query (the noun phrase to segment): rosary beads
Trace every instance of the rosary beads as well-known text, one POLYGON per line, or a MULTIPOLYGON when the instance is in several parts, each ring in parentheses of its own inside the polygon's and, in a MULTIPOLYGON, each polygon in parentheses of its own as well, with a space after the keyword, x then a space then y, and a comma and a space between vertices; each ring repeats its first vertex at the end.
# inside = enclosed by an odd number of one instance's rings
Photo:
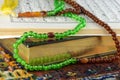
POLYGON ((22 37, 18 40, 16 42, 13 46, 14 50, 14 54, 13 56, 16 60, 18 62, 22 64, 25 68, 26 69, 31 71, 36 70, 45 70, 58 69, 62 67, 67 65, 77 63, 75 62, 86 63, 96 63, 105 62, 109 62, 120 59, 120 48, 118 39, 116 34, 110 27, 110 26, 99 19, 91 13, 83 8, 83 7, 78 4, 74 1, 70 0, 55 0, 54 2, 54 6, 55 6, 54 10, 50 11, 33 12, 18 13, 18 17, 42 17, 51 16, 60 15, 66 17, 72 18, 79 22, 79 23, 74 29, 66 31, 62 33, 55 33, 51 32, 42 34, 38 34, 34 32, 31 31, 29 32, 24 33, 22 37), (18 46, 29 37, 31 37, 39 39, 46 39, 51 38, 60 39, 74 34, 78 32, 81 28, 85 27, 86 23, 85 19, 81 17, 80 17, 76 14, 83 14, 88 16, 89 17, 95 22, 100 25, 107 30, 109 34, 111 34, 113 40, 114 40, 116 48, 117 48, 117 54, 116 54, 113 56, 102 57, 94 58, 72 58, 59 63, 54 64, 46 65, 33 66, 26 63, 18 54, 19 53, 18 46), (65 2, 72 6, 74 9, 71 8, 67 9, 64 10, 65 4, 65 2))
POLYGON ((23 42, 29 37, 32 37, 38 39, 43 39, 44 40, 50 38, 60 39, 66 37, 70 35, 72 35, 78 32, 81 28, 85 27, 86 23, 85 19, 81 17, 78 16, 78 15, 71 13, 66 13, 64 14, 63 15, 63 16, 72 18, 79 22, 79 23, 74 29, 66 31, 62 33, 55 33, 55 34, 51 32, 50 32, 46 34, 47 33, 42 34, 38 34, 34 32, 31 31, 29 32, 24 33, 22 37, 18 40, 16 42, 13 46, 14 50, 14 55, 13 56, 16 60, 18 62, 22 64, 22 67, 23 65, 26 69, 31 71, 36 70, 45 70, 58 69, 64 66, 77 62, 77 59, 73 58, 63 61, 64 62, 49 65, 37 66, 33 66, 26 63, 18 54, 19 53, 18 46, 23 42))
MULTIPOLYGON (((95 22, 101 26, 106 29, 106 32, 107 30, 109 34, 111 34, 113 41, 114 39, 115 46, 117 50, 117 53, 113 56, 109 56, 104 58, 100 57, 98 58, 94 58, 86 59, 88 58, 79 59, 77 60, 83 63, 89 63, 87 62, 92 63, 107 62, 109 62, 120 59, 120 44, 116 34, 111 28, 110 26, 101 20, 91 13, 85 9, 77 3, 75 1, 69 0, 64 0, 64 1, 75 8, 74 12, 75 14, 77 10, 79 13, 80 15, 80 13, 85 15, 89 17, 95 22)), ((68 12, 71 10, 67 10, 67 9, 60 12, 62 13, 57 13, 60 15, 64 13, 66 13, 66 11, 68 12)))

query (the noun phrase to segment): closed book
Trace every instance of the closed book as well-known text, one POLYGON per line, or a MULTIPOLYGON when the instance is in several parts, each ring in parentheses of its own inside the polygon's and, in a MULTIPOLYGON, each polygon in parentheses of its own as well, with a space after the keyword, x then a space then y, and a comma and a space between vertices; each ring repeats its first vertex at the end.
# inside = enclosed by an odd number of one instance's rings
MULTIPOLYGON (((58 62, 63 61, 72 57, 74 57, 81 56, 79 55, 86 53, 84 52, 88 52, 101 42, 101 38, 99 37, 85 37, 71 36, 73 37, 69 37, 62 40, 52 41, 39 41, 35 42, 37 41, 32 39, 27 40, 22 44, 19 46, 19 54, 26 62, 32 64, 30 65, 46 64, 58 62)), ((2 40, 1 38, 0 42, 3 46, 11 52, 13 53, 13 46, 12 46, 14 42, 18 39, 10 38, 12 39, 4 39, 2 40)))

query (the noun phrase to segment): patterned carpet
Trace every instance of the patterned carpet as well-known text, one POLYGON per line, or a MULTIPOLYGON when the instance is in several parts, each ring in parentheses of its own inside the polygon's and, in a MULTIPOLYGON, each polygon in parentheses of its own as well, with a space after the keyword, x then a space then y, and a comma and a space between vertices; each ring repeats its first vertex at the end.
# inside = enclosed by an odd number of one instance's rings
POLYGON ((43 78, 43 79, 44 80, 44 78, 46 78, 49 80, 120 80, 120 62, 117 61, 110 63, 94 64, 81 64, 71 65, 63 68, 59 70, 45 71, 41 72, 43 71, 39 71, 31 72, 31 73, 35 74, 35 75, 40 77, 38 78, 43 78))

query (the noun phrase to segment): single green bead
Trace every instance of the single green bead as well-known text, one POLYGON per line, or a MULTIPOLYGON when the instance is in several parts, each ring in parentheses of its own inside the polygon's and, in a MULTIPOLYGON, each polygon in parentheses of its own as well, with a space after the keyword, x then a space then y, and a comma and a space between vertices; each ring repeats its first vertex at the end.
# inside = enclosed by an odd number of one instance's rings
POLYGON ((35 70, 38 70, 38 66, 33 66, 34 71, 35 70))
POLYGON ((65 36, 68 36, 69 34, 66 30, 64 33, 65 36))
POLYGON ((66 65, 65 62, 66 61, 62 62, 62 66, 65 66, 66 65))
POLYGON ((69 65, 67 63, 69 62, 65 61, 64 62, 64 66, 69 65))
POLYGON ((59 40, 62 38, 59 33, 55 33, 55 38, 59 40))
POLYGON ((43 35, 43 39, 46 39, 47 34, 45 32, 43 35))
POLYGON ((79 23, 81 24, 79 24, 74 28, 82 28, 83 24, 79 23))
POLYGON ((77 17, 76 20, 78 23, 82 23, 83 20, 79 17, 77 17))
POLYGON ((57 69, 60 69, 62 66, 59 64, 57 64, 57 69))
POLYGON ((69 59, 68 61, 72 62, 73 60, 73 58, 69 59))
POLYGON ((71 12, 70 12, 66 15, 71 18, 72 16, 71 12))
POLYGON ((33 36, 34 31, 33 33, 33 31, 29 31, 28 34, 29 36, 33 36))
POLYGON ((68 35, 70 35, 72 34, 68 31, 70 30, 66 31, 68 35))
POLYGON ((53 68, 56 69, 58 68, 57 63, 56 65, 55 63, 53 68))
POLYGON ((21 39, 20 37, 20 43, 23 43, 25 40, 25 38, 23 38, 21 39))
POLYGON ((76 19, 76 16, 72 15, 71 18, 76 19))
POLYGON ((60 11, 64 9, 63 8, 66 6, 64 4, 65 2, 61 0, 62 1, 55 0, 54 3, 55 9, 60 7, 61 6, 62 6, 60 11))
POLYGON ((62 68, 61 67, 59 63, 57 65, 56 63, 57 69, 58 69, 62 68))
POLYGON ((76 59, 72 58, 70 60, 72 64, 74 64, 78 61, 76 59))
POLYGON ((43 70, 43 67, 42 66, 38 66, 39 71, 40 70, 43 70))
POLYGON ((39 34, 37 34, 36 37, 36 39, 39 39, 39 34))
POLYGON ((31 31, 29 31, 29 35, 31 32, 31 34, 35 32, 31 31))
POLYGON ((70 64, 72 62, 70 60, 66 60, 66 65, 70 64))
POLYGON ((20 38, 21 42, 22 42, 26 40, 26 37, 23 36, 20 38))
POLYGON ((52 65, 48 65, 48 69, 51 70, 52 69, 52 65))
POLYGON ((32 66, 30 66, 30 71, 34 71, 34 67, 32 66))
POLYGON ((79 28, 75 28, 77 29, 73 30, 77 33, 79 30, 79 28))
POLYGON ((24 66, 25 69, 28 70, 28 65, 27 62, 24 66))
POLYGON ((38 38, 37 33, 33 33, 32 35, 34 38, 38 38))
POLYGON ((58 40, 64 39, 63 38, 59 36, 60 37, 55 38, 58 40))
POLYGON ((62 39, 64 37, 63 33, 61 33, 59 34, 62 39))
POLYGON ((63 33, 64 37, 67 37, 69 35, 65 32, 63 33))
POLYGON ((39 39, 39 34, 36 33, 35 38, 38 39, 39 39))
POLYGON ((28 66, 23 67, 27 70, 29 70, 28 67, 28 66))
POLYGON ((22 60, 21 63, 23 66, 27 63, 26 62, 22 60))
POLYGON ((24 32, 23 35, 29 34, 28 33, 28 32, 24 32))
POLYGON ((52 69, 55 69, 55 64, 52 64, 52 69))
POLYGON ((44 34, 41 34, 41 38, 44 39, 44 34))
POLYGON ((80 17, 79 17, 81 22, 85 20, 84 18, 80 17))
POLYGON ((66 17, 70 17, 68 16, 69 14, 69 13, 65 13, 64 16, 66 17))
POLYGON ((82 28, 86 26, 86 23, 85 22, 81 22, 83 23, 79 26, 82 28))
POLYGON ((54 69, 58 69, 58 68, 57 64, 54 64, 54 69))
POLYGON ((57 33, 55 33, 55 37, 58 37, 60 35, 57 33))
POLYGON ((69 35, 71 35, 72 34, 72 30, 68 30, 69 35))
POLYGON ((54 6, 56 7, 58 4, 58 0, 54 0, 54 6))
POLYGON ((86 26, 86 23, 84 21, 81 27, 82 27, 82 28, 86 26))
POLYGON ((13 56, 16 60, 19 56, 17 55, 19 54, 14 53, 13 56))
POLYGON ((49 16, 51 16, 55 15, 55 12, 54 11, 51 11, 47 12, 48 17, 49 16))
POLYGON ((82 27, 78 27, 75 29, 79 31, 81 28, 82 27))
POLYGON ((14 42, 13 47, 14 49, 18 47, 19 46, 15 43, 14 42))
POLYGON ((37 71, 41 70, 39 68, 39 66, 36 67, 37 71))
POLYGON ((19 51, 16 47, 14 50, 14 53, 18 54, 19 51))
POLYGON ((53 11, 56 13, 62 10, 63 8, 63 6, 60 6, 53 11))
POLYGON ((43 64, 42 69, 43 70, 45 70, 45 66, 43 64))
POLYGON ((81 28, 82 24, 81 23, 79 24, 75 27, 75 29, 80 28, 81 28))
POLYGON ((46 71, 50 69, 49 68, 48 66, 44 66, 44 70, 46 71))
POLYGON ((67 14, 62 14, 62 16, 67 17, 67 14))
POLYGON ((62 62, 59 64, 62 68, 63 67, 63 63, 62 62))
POLYGON ((17 45, 20 45, 22 42, 19 38, 16 42, 17 45))
POLYGON ((76 17, 76 21, 80 22, 82 20, 78 17, 76 17))
POLYGON ((42 34, 38 34, 38 38, 41 39, 42 38, 42 34))
POLYGON ((77 32, 74 30, 72 30, 73 34, 75 34, 77 32))
POLYGON ((21 58, 17 58, 17 62, 22 63, 22 59, 21 58))
POLYGON ((45 32, 44 35, 44 39, 48 39, 48 36, 45 32))
POLYGON ((28 32, 26 32, 22 35, 26 38, 28 38, 29 35, 28 32))
POLYGON ((62 68, 64 66, 64 62, 61 62, 62 68))
POLYGON ((81 18, 77 15, 75 13, 72 17, 76 20, 79 21, 79 18, 81 21, 81 18))
POLYGON ((71 34, 71 35, 75 34, 74 30, 70 30, 71 34))
POLYGON ((28 63, 27 68, 30 70, 31 67, 28 63))

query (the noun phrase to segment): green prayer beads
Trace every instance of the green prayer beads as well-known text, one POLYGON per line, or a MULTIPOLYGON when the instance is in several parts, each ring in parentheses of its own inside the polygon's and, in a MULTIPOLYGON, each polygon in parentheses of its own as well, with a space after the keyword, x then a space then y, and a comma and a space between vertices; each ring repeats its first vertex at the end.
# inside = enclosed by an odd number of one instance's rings
MULTIPOLYGON (((13 44, 14 51, 14 55, 13 56, 16 60, 17 62, 21 63, 21 66, 22 64, 25 68, 26 69, 31 71, 36 70, 45 70, 58 69, 62 67, 70 64, 74 64, 77 60, 73 58, 67 60, 60 63, 53 64, 49 65, 37 66, 33 66, 26 63, 18 54, 19 50, 18 51, 18 46, 23 42, 29 37, 31 37, 39 39, 47 39, 48 37, 48 35, 46 33, 42 34, 38 34, 34 32, 30 31, 31 32, 25 32, 20 39, 17 40, 15 44, 13 44)), ((72 35, 78 32, 81 28, 85 27, 86 23, 85 19, 74 14, 70 13, 67 13, 63 15, 63 16, 72 18, 78 21, 79 23, 74 29, 66 31, 62 33, 55 33, 55 38, 57 39, 66 37, 70 35, 72 35), (73 17, 74 16, 76 17, 73 17)))
POLYGON ((63 10, 65 6, 65 2, 62 0, 54 0, 54 6, 55 6, 54 10, 47 12, 47 16, 53 16, 57 13, 63 10))
MULTIPOLYGON (((27 38, 32 37, 38 39, 40 39, 45 40, 49 38, 49 35, 47 33, 39 34, 38 34, 34 32, 30 31, 31 32, 25 32, 21 37, 21 38, 16 41, 13 45, 14 50, 14 54, 13 56, 16 60, 18 62, 23 66, 24 66, 24 68, 31 71, 36 70, 46 70, 57 69, 61 68, 70 64, 73 64, 77 62, 77 59, 73 58, 70 58, 62 62, 48 65, 42 65, 34 66, 27 63, 18 55, 19 51, 18 49, 19 45, 27 39, 27 38)), ((76 33, 82 28, 86 26, 86 20, 83 18, 75 14, 68 12, 70 13, 66 13, 62 15, 62 16, 71 18, 77 21, 79 24, 73 29, 65 31, 62 33, 57 33, 57 32, 53 34, 52 32, 52 37, 54 36, 55 39, 59 39, 72 35, 76 33)), ((55 0, 54 5, 55 6, 54 10, 47 12, 47 16, 52 16, 59 12, 63 10, 65 6, 64 4, 65 4, 63 0, 55 0)), ((51 34, 50 32, 49 34, 51 34)))

